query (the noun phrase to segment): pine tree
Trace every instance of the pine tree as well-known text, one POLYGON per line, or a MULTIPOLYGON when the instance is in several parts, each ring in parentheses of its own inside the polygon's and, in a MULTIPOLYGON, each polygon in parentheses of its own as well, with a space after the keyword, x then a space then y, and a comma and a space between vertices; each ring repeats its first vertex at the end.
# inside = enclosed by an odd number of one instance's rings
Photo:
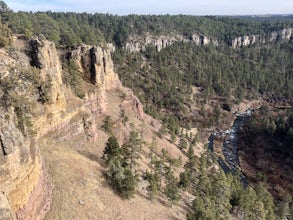
POLYGON ((180 198, 179 190, 177 186, 177 182, 176 179, 172 173, 171 175, 169 175, 164 193, 170 201, 170 206, 172 207, 174 202, 178 201, 180 198))
POLYGON ((184 172, 180 173, 179 180, 179 186, 183 188, 185 188, 189 187, 191 183, 195 183, 196 182, 195 178, 196 172, 195 168, 196 162, 193 147, 191 144, 188 149, 187 154, 188 160, 184 166, 184 172))
POLYGON ((146 178, 149 184, 147 187, 147 190, 149 195, 149 199, 151 200, 156 196, 160 189, 160 179, 159 174, 155 172, 156 173, 151 173, 147 172, 146 174, 146 178))
POLYGON ((122 148, 124 156, 124 159, 125 157, 126 161, 129 161, 130 169, 132 169, 135 164, 135 160, 141 157, 139 153, 141 149, 141 147, 140 146, 142 141, 137 132, 131 131, 129 140, 125 143, 123 144, 122 148))
POLYGON ((170 143, 175 143, 176 141, 176 136, 174 132, 171 132, 170 143))
POLYGON ((187 213, 187 217, 186 215, 187 220, 209 220, 220 219, 219 216, 217 216, 214 202, 208 197, 197 197, 193 202, 191 211, 187 213))
POLYGON ((259 201, 260 201, 263 203, 265 212, 266 212, 266 219, 270 220, 274 220, 275 219, 274 210, 274 203, 272 195, 270 194, 262 183, 256 185, 255 190, 259 201))
POLYGON ((188 144, 185 138, 181 138, 180 140, 179 147, 182 149, 186 149, 188 145, 188 144))
POLYGON ((157 146, 157 141, 154 135, 152 138, 152 144, 151 142, 149 149, 150 147, 150 152, 151 166, 153 166, 153 162, 155 154, 155 153, 157 146))
POLYGON ((103 157, 105 160, 106 164, 110 164, 108 163, 114 159, 118 159, 121 158, 121 149, 117 140, 114 136, 111 136, 108 140, 106 144, 103 154, 104 152, 103 157))
POLYGON ((124 167, 122 164, 124 163, 120 161, 122 160, 114 159, 110 161, 109 168, 106 172, 106 177, 109 184, 124 198, 130 198, 134 195, 137 183, 137 177, 136 177, 128 166, 124 167))
POLYGON ((230 215, 230 211, 232 207, 230 203, 231 194, 231 190, 225 174, 222 170, 215 170, 212 172, 211 183, 211 194, 215 203, 215 206, 217 211, 224 219, 228 219, 230 215))
POLYGON ((162 160, 158 159, 155 157, 154 156, 153 161, 154 173, 158 176, 159 180, 159 188, 161 188, 162 184, 162 180, 164 168, 164 162, 162 160))
POLYGON ((206 155, 202 155, 200 161, 201 161, 200 168, 199 182, 198 187, 198 191, 204 196, 209 196, 211 192, 211 183, 209 178, 207 174, 207 159, 206 155))
POLYGON ((113 122, 110 116, 106 116, 103 122, 102 128, 106 133, 111 134, 112 134, 112 131, 114 123, 113 122))

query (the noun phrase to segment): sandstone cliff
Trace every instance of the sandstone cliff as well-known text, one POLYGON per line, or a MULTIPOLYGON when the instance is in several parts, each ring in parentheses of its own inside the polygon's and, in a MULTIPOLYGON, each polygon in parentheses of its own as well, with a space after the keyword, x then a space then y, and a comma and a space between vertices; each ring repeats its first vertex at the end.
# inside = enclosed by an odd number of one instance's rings
POLYGON ((197 45, 206 45, 210 44, 214 45, 218 45, 218 41, 199 33, 195 33, 188 37, 179 34, 175 34, 155 35, 147 33, 146 34, 140 35, 134 35, 130 36, 126 43, 124 47, 125 50, 129 52, 138 52, 142 50, 145 50, 147 46, 155 46, 157 50, 158 51, 169 46, 170 46, 176 42, 191 42, 196 44, 197 45))
POLYGON ((62 78, 63 70, 55 44, 46 40, 42 35, 27 42, 20 39, 15 38, 13 53, 0 50, 0 63, 1 69, 0 74, 1 84, 0 95, 1 99, 0 112, 0 190, 0 219, 42 219, 50 208, 52 187, 47 175, 46 169, 39 151, 39 139, 48 133, 60 129, 65 130, 63 140, 69 139, 81 133, 92 140, 96 139, 95 128, 95 119, 104 111, 107 100, 105 93, 107 89, 112 89, 121 85, 117 75, 114 71, 111 55, 114 49, 110 44, 107 48, 85 46, 81 46, 69 51, 70 57, 74 59, 80 68, 80 74, 83 74, 85 79, 92 83, 95 87, 85 86, 86 97, 82 100, 74 96, 68 87, 64 83, 62 78), (21 51, 29 51, 25 54, 21 51))
POLYGON ((38 135, 42 134, 46 127, 39 124, 34 124, 42 115, 50 113, 59 112, 65 108, 64 88, 61 76, 62 72, 56 49, 54 44, 41 36, 28 42, 24 42, 16 38, 15 42, 15 49, 8 53, 4 50, 1 50, 0 62, 2 67, 1 76, 1 103, 0 110, 1 114, 0 123, 0 141, 1 145, 0 158, 0 182, 2 195, 0 202, 0 207, 6 207, 4 212, 10 213, 11 218, 26 219, 42 219, 50 206, 51 194, 51 186, 46 174, 42 159, 39 152, 38 135), (27 55, 21 51, 30 51, 27 55))
POLYGON ((34 139, 26 136, 16 127, 14 118, 15 116, 13 112, 6 112, 0 117, 0 141, 1 145, 0 160, 0 182, 2 195, 0 201, 0 207, 4 204, 6 199, 9 205, 7 208, 13 217, 15 215, 20 219, 35 219, 42 218, 45 212, 44 210, 48 208, 50 203, 50 197, 46 197, 50 194, 50 186, 46 181, 42 161, 38 150, 38 146, 34 139))
POLYGON ((104 48, 100 47, 94 47, 87 45, 78 46, 68 53, 69 58, 75 60, 78 65, 80 73, 84 74, 84 78, 93 84, 98 86, 102 90, 113 88, 119 85, 120 83, 118 76, 114 71, 114 67, 113 62, 111 58, 111 53, 113 53, 115 49, 112 44, 107 44, 107 47, 104 48))
POLYGON ((39 37, 30 41, 31 51, 31 65, 36 67, 40 69, 40 75, 42 82, 50 82, 50 97, 52 104, 59 104, 62 108, 64 104, 64 93, 62 85, 62 75, 61 66, 54 43, 46 40, 41 34, 39 37))
POLYGON ((264 43, 271 43, 284 40, 284 41, 288 41, 292 40, 293 36, 293 28, 288 28, 286 29, 282 29, 278 31, 275 31, 267 35, 245 35, 237 37, 236 38, 232 40, 231 45, 233 48, 237 48, 242 47, 254 45, 254 44, 259 43, 263 44, 264 43))

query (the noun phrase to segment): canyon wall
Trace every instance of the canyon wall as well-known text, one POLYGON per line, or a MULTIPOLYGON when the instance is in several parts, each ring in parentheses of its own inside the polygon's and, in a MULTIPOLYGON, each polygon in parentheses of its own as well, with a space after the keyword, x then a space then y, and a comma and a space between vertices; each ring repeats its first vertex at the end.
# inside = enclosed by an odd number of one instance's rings
POLYGON ((286 29, 282 29, 278 31, 275 31, 267 35, 245 35, 237 37, 236 38, 232 40, 231 45, 234 48, 244 47, 253 45, 258 43, 262 44, 267 43, 271 43, 281 41, 289 41, 293 39, 293 28, 288 28, 286 29))
POLYGON ((116 87, 121 84, 118 78, 118 74, 114 72, 114 67, 111 55, 114 52, 115 48, 112 44, 107 44, 107 46, 103 48, 101 47, 94 47, 87 45, 78 46, 69 52, 68 57, 76 62, 79 68, 79 71, 84 74, 85 79, 93 84, 98 86, 102 91, 116 87))
POLYGON ((83 45, 66 52, 68 57, 72 58, 78 66, 81 75, 92 84, 92 88, 86 91, 85 99, 80 99, 73 95, 70 88, 65 85, 62 78, 63 70, 59 55, 54 43, 47 41, 42 35, 25 43, 23 48, 17 50, 13 56, 4 50, 0 50, 0 79, 12 83, 9 93, 13 92, 12 96, 5 96, 4 92, 0 89, 0 95, 5 102, 1 100, 0 112, 0 219, 42 219, 50 208, 52 190, 52 186, 48 178, 47 171, 40 154, 39 139, 48 133, 60 129, 64 131, 62 138, 68 139, 80 133, 85 133, 89 138, 96 139, 94 119, 105 111, 106 95, 106 90, 121 86, 118 76, 114 71, 111 54, 115 48, 109 44, 106 48, 83 45), (18 103, 11 102, 11 97, 15 97, 18 103), (39 99, 46 94, 46 100, 39 99), (20 119, 24 121, 20 125, 20 119), (27 51, 25 55, 22 51, 27 51), (20 111, 23 115, 19 115, 20 111))
POLYGON ((166 47, 170 46, 176 42, 186 42, 184 43, 190 42, 200 46, 201 45, 207 45, 211 44, 214 45, 218 45, 218 41, 199 33, 195 33, 190 36, 185 36, 178 34, 152 35, 154 34, 145 33, 147 34, 139 35, 131 35, 128 39, 123 49, 129 52, 138 52, 142 50, 143 51, 149 46, 155 46, 157 51, 159 51, 166 47))
MULTIPOLYGON (((189 36, 185 36, 178 34, 166 34, 156 35, 148 33, 145 33, 140 35, 130 35, 123 48, 126 52, 136 52, 145 51, 147 46, 154 46, 158 52, 164 48, 170 46, 176 42, 182 42, 187 43, 189 42, 199 46, 212 45, 216 46, 219 45, 218 40, 204 35, 200 33, 194 33, 189 36)), ((293 28, 288 28, 274 31, 269 34, 263 35, 258 34, 238 36, 232 40, 230 45, 234 48, 244 47, 254 45, 260 43, 262 44, 267 43, 272 43, 280 41, 289 41, 293 39, 293 28)))

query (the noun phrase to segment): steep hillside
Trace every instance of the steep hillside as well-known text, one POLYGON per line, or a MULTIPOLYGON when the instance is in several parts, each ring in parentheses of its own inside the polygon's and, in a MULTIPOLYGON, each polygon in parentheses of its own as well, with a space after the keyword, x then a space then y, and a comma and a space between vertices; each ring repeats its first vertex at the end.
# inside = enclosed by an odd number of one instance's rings
MULTIPOLYGON (((2 148, 1 161, 1 189, 4 194, 1 198, 1 217, 24 219, 42 219, 47 212, 46 219, 66 218, 83 218, 116 219, 118 215, 124 219, 131 219, 135 216, 143 216, 148 219, 157 217, 166 219, 172 216, 182 218, 187 210, 181 205, 170 212, 166 201, 149 203, 147 199, 146 182, 141 179, 138 188, 139 193, 137 197, 129 202, 119 198, 107 185, 103 176, 105 169, 101 158, 108 136, 102 128, 104 117, 109 115, 114 123, 113 132, 121 145, 128 140, 130 131, 139 131, 144 144, 142 148, 140 164, 137 168, 140 174, 149 168, 149 145, 157 134, 161 126, 160 122, 144 114, 142 104, 133 94, 131 90, 122 87, 117 75, 114 71, 110 55, 112 48, 108 49, 97 47, 83 46, 70 49, 56 50, 54 43, 48 41, 42 36, 27 42, 20 36, 15 39, 13 46, 14 50, 9 54, 2 50, 1 62, 3 66, 1 74, 2 95, 1 144, 2 148), (79 74, 79 80, 75 80, 84 98, 77 97, 74 93, 74 88, 65 72, 70 69, 66 65, 67 59, 71 60, 79 74), (138 210, 143 210, 144 204, 149 204, 144 215, 138 210), (127 122, 123 122, 121 111, 128 118, 127 122), (116 214, 112 208, 114 200, 117 207, 116 214), (27 55, 21 52, 27 50, 27 55)), ((162 149, 166 149, 171 158, 181 156, 184 162, 186 157, 176 145, 170 143, 166 137, 158 138, 158 146, 154 153, 160 156, 162 149)))

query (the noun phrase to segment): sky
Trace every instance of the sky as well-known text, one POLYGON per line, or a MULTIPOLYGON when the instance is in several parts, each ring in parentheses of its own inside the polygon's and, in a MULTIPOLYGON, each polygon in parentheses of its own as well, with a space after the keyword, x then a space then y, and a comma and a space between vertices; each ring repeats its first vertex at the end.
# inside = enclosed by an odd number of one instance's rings
POLYGON ((293 14, 293 0, 46 0, 4 0, 11 9, 15 11, 59 11, 70 12, 107 13, 120 15, 137 14, 143 14, 147 15, 152 14, 177 14, 200 15, 253 15, 276 14, 293 14))

